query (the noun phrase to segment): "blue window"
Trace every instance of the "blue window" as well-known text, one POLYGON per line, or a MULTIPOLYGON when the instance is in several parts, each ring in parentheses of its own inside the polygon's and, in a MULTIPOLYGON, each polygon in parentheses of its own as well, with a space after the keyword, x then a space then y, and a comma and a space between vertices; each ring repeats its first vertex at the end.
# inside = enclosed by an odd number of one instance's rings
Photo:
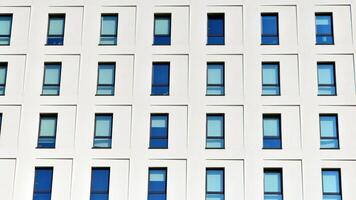
POLYGON ((266 95, 273 96, 280 95, 280 84, 279 67, 279 63, 262 63, 262 95, 266 95))
POLYGON ((49 17, 48 28, 47 41, 47 45, 63 45, 64 39, 65 20, 65 15, 63 14, 50 14, 49 17))
POLYGON ((61 70, 61 63, 45 63, 44 72, 44 77, 42 91, 42 95, 55 95, 53 96, 59 95, 60 91, 61 70))
POLYGON ((281 118, 280 114, 264 114, 263 117, 263 148, 266 149, 281 149, 282 147, 281 134, 281 118))
POLYGON ((34 190, 33 193, 33 200, 51 200, 52 186, 53 172, 53 168, 51 167, 36 167, 35 170, 34 190))
POLYGON ((150 139, 150 143, 149 147, 151 148, 160 149, 158 148, 163 149, 168 148, 168 114, 151 114, 151 120, 150 139))
POLYGON ((40 124, 38 141, 37 148, 55 148, 56 139, 57 123, 57 114, 41 114, 40 117, 40 124))
POLYGON ((262 25, 261 44, 264 45, 278 45, 279 43, 279 38, 278 17, 278 13, 262 13, 261 15, 262 21, 262 25))
POLYGON ((96 148, 111 148, 112 140, 112 129, 113 115, 111 114, 96 114, 95 117, 95 127, 94 142, 93 147, 96 148))
POLYGON ((102 14, 101 17, 101 25, 100 36, 100 40, 99 44, 102 45, 116 45, 117 43, 118 22, 118 15, 116 14, 102 14))
POLYGON ((115 72, 115 63, 99 63, 98 70, 97 90, 97 95, 100 95, 113 96, 115 92, 115 72))
POLYGON ((206 171, 206 200, 224 200, 225 198, 225 194, 224 189, 225 191, 224 184, 224 178, 225 180, 224 173, 224 169, 222 168, 207 168, 206 171))
POLYGON ((224 138, 225 125, 224 114, 207 114, 206 137, 206 148, 211 149, 223 149, 225 145, 224 138))
POLYGON ((1 14, 0 17, 0 45, 10 45, 11 34, 12 24, 12 14, 8 15, 9 14, 5 15, 1 14))
POLYGON ((342 200, 342 196, 341 181, 340 169, 323 169, 322 172, 322 176, 323 196, 323 200, 342 200))
POLYGON ((7 76, 7 67, 8 63, 0 63, 0 95, 5 95, 6 82, 7 76))
POLYGON ((225 91, 225 87, 224 72, 224 63, 208 63, 207 66, 207 95, 224 95, 225 91))
POLYGON ((224 13, 211 13, 209 14, 208 15, 208 33, 207 44, 210 45, 224 45, 225 41, 224 37, 225 33, 225 28, 224 17, 225 19, 224 13))
POLYGON ((154 19, 154 45, 170 45, 171 43, 171 14, 155 14, 154 19))
POLYGON ((167 198, 167 168, 150 168, 149 171, 148 193, 148 200, 166 200, 167 198))
POLYGON ((337 114, 322 114, 319 116, 320 124, 320 148, 323 149, 339 149, 338 127, 338 125, 337 114))
POLYGON ((333 96, 331 95, 336 95, 336 91, 335 68, 335 64, 333 63, 318 63, 318 95, 328 95, 333 96))
POLYGON ((283 192, 282 173, 282 169, 265 169, 264 172, 264 200, 283 200, 283 192))
POLYGON ((170 74, 170 64, 168 63, 153 63, 152 76, 152 82, 151 95, 169 95, 170 74))
POLYGON ((93 169, 92 167, 91 181, 90 200, 109 200, 109 195, 110 175, 110 168, 106 167, 94 167, 93 169))
POLYGON ((318 13, 315 15, 316 31, 316 44, 321 45, 329 45, 334 44, 334 40, 333 25, 332 13, 318 13))

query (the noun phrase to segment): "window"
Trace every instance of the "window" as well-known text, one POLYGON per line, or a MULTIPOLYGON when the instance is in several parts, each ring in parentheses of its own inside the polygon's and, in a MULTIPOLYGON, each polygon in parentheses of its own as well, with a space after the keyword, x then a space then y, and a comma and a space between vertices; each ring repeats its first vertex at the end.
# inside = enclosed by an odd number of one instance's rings
POLYGON ((281 149, 282 147, 281 134, 281 118, 280 114, 264 114, 263 117, 263 148, 266 149, 281 149))
POLYGON ((335 64, 333 63, 319 63, 317 64, 318 70, 318 95, 328 95, 333 96, 331 95, 336 95, 336 89, 335 70, 335 64))
POLYGON ((154 45, 170 45, 171 43, 171 14, 155 14, 154 19, 154 45))
POLYGON ((42 91, 42 95, 59 95, 60 91, 61 70, 61 63, 45 63, 44 74, 43 86, 42 91))
POLYGON ((148 192, 148 200, 166 200, 167 192, 167 168, 149 168, 149 173, 148 192))
POLYGON ((94 142, 93 147, 96 148, 111 148, 112 140, 112 127, 113 115, 111 114, 96 114, 95 117, 95 127, 94 142))
POLYGON ((34 190, 33 195, 33 200, 51 200, 52 186, 53 172, 53 168, 51 167, 36 167, 35 170, 34 190))
POLYGON ((0 45, 10 45, 11 32, 12 26, 12 14, 5 14, 7 15, 0 14, 0 45))
POLYGON ((38 141, 37 148, 55 148, 56 137, 57 125, 57 114, 40 114, 40 127, 38 141))
POLYGON ((206 200, 223 200, 225 199, 224 190, 224 169, 216 168, 207 168, 206 171, 206 200))
POLYGON ((110 175, 110 168, 106 167, 94 167, 93 169, 92 167, 91 180, 91 185, 90 196, 90 200, 109 200, 109 195, 110 175))
POLYGON ((7 76, 7 65, 9 64, 5 63, 0 63, 0 95, 5 95, 6 82, 7 76))
POLYGON ((323 200, 342 200, 342 196, 341 183, 340 169, 323 169, 322 172, 322 176, 323 196, 323 200))
POLYGON ((168 63, 153 63, 152 76, 152 82, 151 95, 169 95, 170 74, 170 64, 168 63))
POLYGON ((100 45, 116 45, 117 43, 118 22, 118 15, 116 14, 102 14, 101 17, 101 21, 100 40, 100 45))
POLYGON ((319 116, 320 124, 320 148, 323 149, 339 149, 338 129, 338 124, 337 115, 335 114, 322 114, 319 116))
POLYGON ((264 200, 283 200, 283 192, 282 173, 282 169, 265 169, 264 172, 264 200))
POLYGON ((264 45, 278 45, 279 43, 279 38, 278 17, 278 13, 263 13, 261 14, 262 22, 262 27, 261 44, 264 45))
POLYGON ((334 44, 333 27, 332 13, 318 13, 315 15, 316 23, 316 44, 319 45, 327 45, 334 44))
POLYGON ((115 92, 115 68, 115 63, 99 63, 98 70, 97 90, 97 95, 100 95, 113 96, 115 92))
POLYGON ((163 149, 168 148, 168 114, 151 114, 151 122, 150 139, 150 143, 149 147, 153 149, 163 149))
POLYGON ((223 149, 225 145, 224 138, 224 114, 207 114, 207 124, 206 148, 211 149, 223 149))
POLYGON ((0 113, 0 135, 1 133, 2 124, 3 118, 3 113, 0 113))
POLYGON ((224 95, 225 91, 224 82, 225 82, 224 77, 224 63, 208 63, 207 66, 207 95, 224 95))
POLYGON ((262 63, 262 95, 271 96, 275 96, 280 95, 280 86, 279 67, 279 63, 262 63))
POLYGON ((207 29, 208 35, 207 44, 210 45, 224 45, 225 41, 224 36, 225 34, 224 13, 209 13, 208 16, 208 31, 207 29))
POLYGON ((64 38, 65 20, 65 15, 63 14, 51 14, 49 15, 48 30, 47 41, 47 45, 63 45, 64 38))

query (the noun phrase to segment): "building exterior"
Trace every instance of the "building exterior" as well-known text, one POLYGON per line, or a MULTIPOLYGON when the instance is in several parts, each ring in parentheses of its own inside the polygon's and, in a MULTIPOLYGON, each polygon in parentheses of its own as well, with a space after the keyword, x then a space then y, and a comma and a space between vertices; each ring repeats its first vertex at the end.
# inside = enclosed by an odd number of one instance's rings
POLYGON ((100 0, 0 0, 0 106, 1 120, 0 149, 0 199, 5 200, 203 200, 356 200, 356 130, 353 126, 356 114, 355 54, 356 2, 352 0, 100 0))

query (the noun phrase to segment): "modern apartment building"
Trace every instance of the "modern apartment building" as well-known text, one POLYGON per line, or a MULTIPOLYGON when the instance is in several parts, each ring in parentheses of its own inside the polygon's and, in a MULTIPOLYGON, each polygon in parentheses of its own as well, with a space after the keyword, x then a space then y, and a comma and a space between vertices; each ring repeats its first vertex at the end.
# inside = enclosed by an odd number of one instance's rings
POLYGON ((356 2, 352 0, 37 0, 0 0, 0 200, 356 200, 356 129, 353 125, 356 121, 356 71, 355 67, 356 39, 356 2))

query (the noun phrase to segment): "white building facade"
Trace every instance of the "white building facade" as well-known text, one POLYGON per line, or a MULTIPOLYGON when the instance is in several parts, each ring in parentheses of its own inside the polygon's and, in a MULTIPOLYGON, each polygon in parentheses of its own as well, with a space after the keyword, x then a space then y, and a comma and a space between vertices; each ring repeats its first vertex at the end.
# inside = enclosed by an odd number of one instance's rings
POLYGON ((0 142, 0 200, 40 200, 45 199, 62 200, 246 200, 356 200, 356 130, 353 126, 356 114, 356 71, 355 67, 356 39, 356 2, 351 0, 93 0, 0 0, 0 93, 3 87, 4 93, 0 98, 1 127, 0 142), (95 179, 93 170, 108 170, 109 177, 95 179), (40 169, 51 171, 52 177, 40 177, 40 169), (158 70, 157 65, 167 67, 158 70), (40 188, 36 183, 49 188, 40 188))

